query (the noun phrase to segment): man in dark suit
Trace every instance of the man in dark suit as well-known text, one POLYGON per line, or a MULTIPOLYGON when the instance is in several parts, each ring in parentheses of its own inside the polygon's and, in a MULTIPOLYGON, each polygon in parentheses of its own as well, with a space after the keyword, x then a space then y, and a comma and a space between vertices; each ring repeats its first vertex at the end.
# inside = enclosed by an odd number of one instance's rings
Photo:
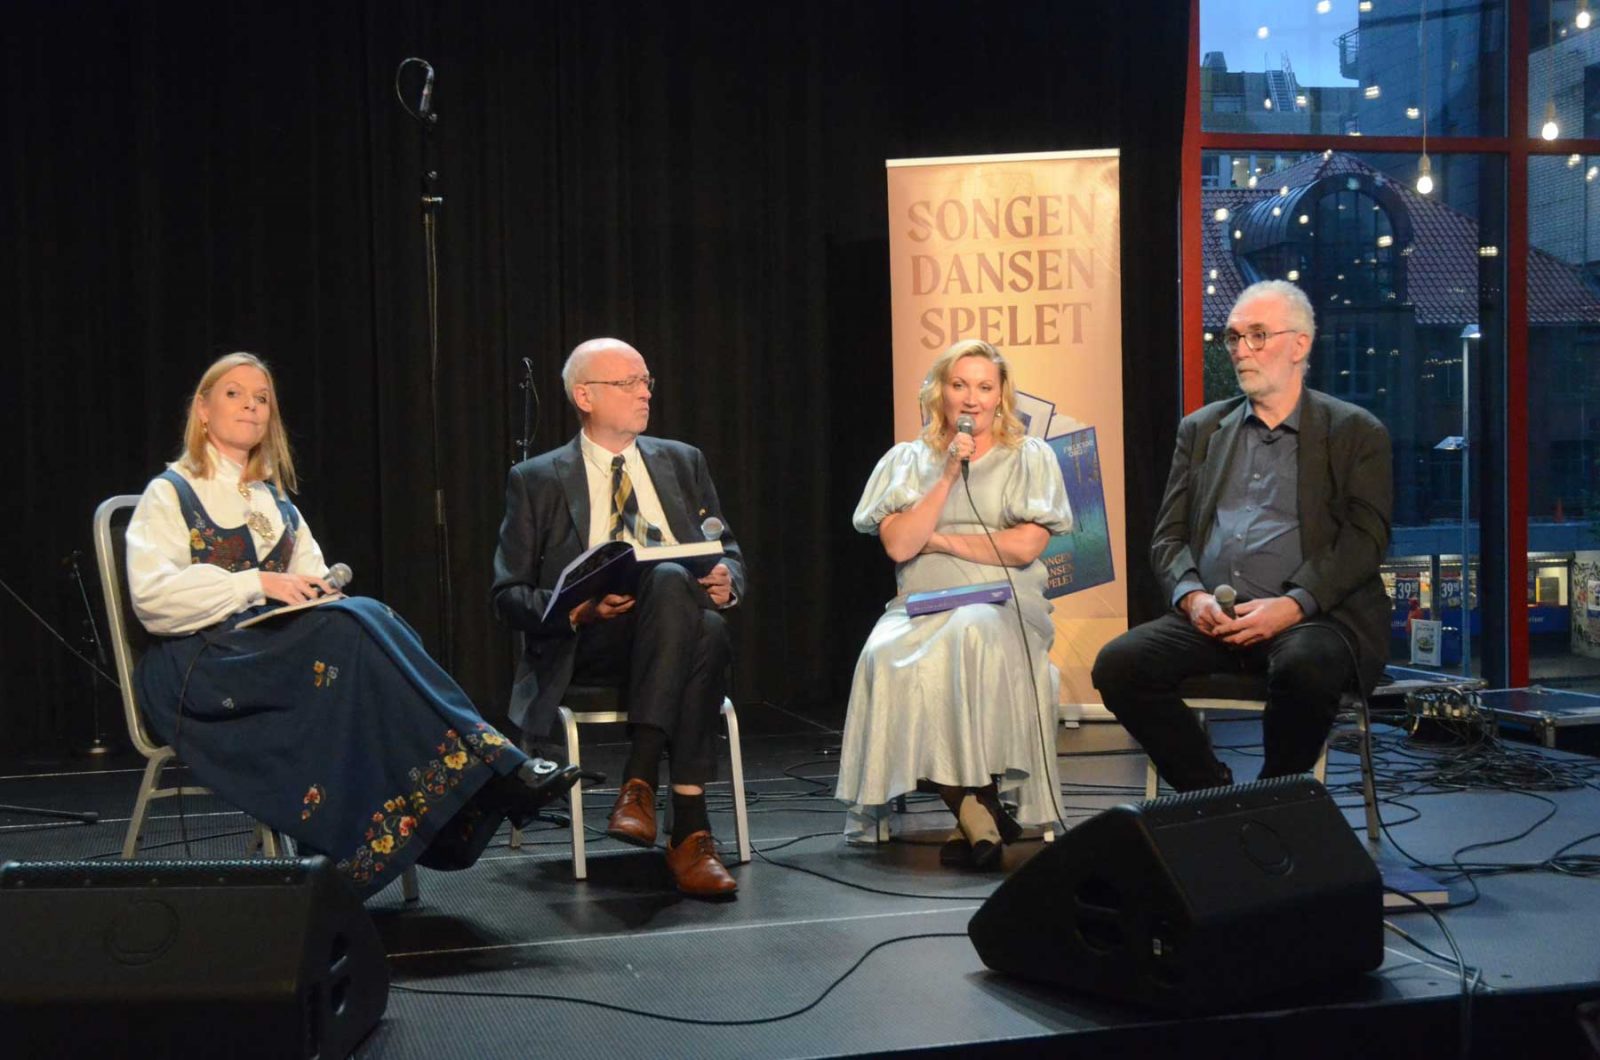
POLYGON ((1202 728, 1176 692, 1187 677, 1220 672, 1266 672, 1269 695, 1263 719, 1264 778, 1308 771, 1320 753, 1344 690, 1371 692, 1386 662, 1391 607, 1378 572, 1389 543, 1392 500, 1391 446, 1386 428, 1363 409, 1303 386, 1316 328, 1311 306, 1301 289, 1283 281, 1263 281, 1242 291, 1228 319, 1225 339, 1243 395, 1208 405, 1181 420, 1170 475, 1151 546, 1151 558, 1173 610, 1118 637, 1100 651, 1092 675, 1107 707, 1143 746, 1161 775, 1178 791, 1231 784, 1232 773, 1214 754, 1202 728), (1218 603, 1215 590, 1231 584, 1239 600, 1231 615, 1218 603))
POLYGON ((571 683, 623 686, 632 742, 619 795, 608 821, 608 835, 636 845, 653 846, 656 839, 656 790, 661 753, 669 752, 673 818, 666 859, 679 890, 699 897, 732 894, 737 885, 718 858, 706 811, 703 785, 715 775, 714 728, 726 690, 729 655, 728 635, 721 611, 736 604, 745 591, 742 555, 726 523, 702 452, 679 442, 645 436, 654 381, 638 351, 618 339, 600 338, 576 346, 562 370, 564 388, 579 416, 581 431, 570 443, 516 465, 509 474, 506 509, 495 560, 494 607, 502 619, 525 635, 509 716, 534 741, 548 734, 562 696, 571 683), (697 579, 675 562, 650 567, 634 595, 605 595, 544 619, 543 615, 562 569, 588 548, 615 538, 639 545, 697 541, 719 535, 726 553, 708 574, 697 579))

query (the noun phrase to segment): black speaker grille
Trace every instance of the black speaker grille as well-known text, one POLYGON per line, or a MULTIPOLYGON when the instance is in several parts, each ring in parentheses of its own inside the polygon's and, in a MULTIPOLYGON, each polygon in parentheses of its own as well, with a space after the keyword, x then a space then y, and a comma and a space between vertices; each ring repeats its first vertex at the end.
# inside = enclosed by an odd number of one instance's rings
POLYGON ((0 889, 94 887, 161 886, 258 886, 270 884, 296 885, 328 869, 325 857, 304 858, 264 858, 225 860, 130 860, 6 862, 0 865, 0 889))
POLYGON ((1145 801, 1137 808, 1153 826, 1189 821, 1222 813, 1260 810, 1268 807, 1325 798, 1327 792, 1321 783, 1309 776, 1294 776, 1263 780, 1222 788, 1204 789, 1145 801))

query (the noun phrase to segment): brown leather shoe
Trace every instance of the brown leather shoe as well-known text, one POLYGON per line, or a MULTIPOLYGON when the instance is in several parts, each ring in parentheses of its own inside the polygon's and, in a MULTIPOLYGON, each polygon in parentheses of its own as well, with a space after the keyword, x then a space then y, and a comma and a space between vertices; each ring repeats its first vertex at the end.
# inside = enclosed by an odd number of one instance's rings
POLYGON ((710 831, 702 830, 690 834, 683 842, 675 847, 669 844, 666 858, 668 867, 680 892, 699 897, 718 897, 730 895, 736 891, 737 883, 724 866, 717 855, 715 842, 710 831))
POLYGON ((629 779, 623 784, 608 820, 607 835, 633 845, 649 847, 654 845, 657 833, 654 788, 643 779, 629 779))

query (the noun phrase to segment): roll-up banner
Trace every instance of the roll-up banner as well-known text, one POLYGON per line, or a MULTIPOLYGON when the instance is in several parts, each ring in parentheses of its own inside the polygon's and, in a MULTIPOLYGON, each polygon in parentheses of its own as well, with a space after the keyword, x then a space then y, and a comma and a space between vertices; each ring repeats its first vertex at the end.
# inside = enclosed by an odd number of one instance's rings
POLYGON ((1029 434, 1045 440, 1056 452, 1071 501, 1075 525, 1070 533, 1053 538, 1044 556, 1057 633, 1050 655, 1062 673, 1061 704, 1102 707, 1089 675, 1099 648, 1127 628, 1120 282, 1119 154, 1112 150, 887 161, 890 236, 896 440, 914 439, 922 427, 916 394, 931 362, 955 341, 977 337, 998 346, 1013 368, 1019 411, 1029 434))

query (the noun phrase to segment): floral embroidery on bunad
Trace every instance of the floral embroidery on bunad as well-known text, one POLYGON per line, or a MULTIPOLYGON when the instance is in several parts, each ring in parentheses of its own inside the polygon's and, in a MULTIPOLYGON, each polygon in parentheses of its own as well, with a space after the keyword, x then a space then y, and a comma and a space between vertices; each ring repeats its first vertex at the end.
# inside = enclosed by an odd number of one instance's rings
POLYGON ((321 786, 313 784, 307 791, 303 798, 303 809, 301 815, 301 820, 307 820, 320 808, 324 798, 325 792, 321 786))
POLYGON ((292 505, 284 499, 278 499, 280 514, 283 520, 283 531, 265 559, 259 559, 247 526, 221 530, 214 524, 189 485, 175 472, 170 470, 160 476, 170 482, 178 494, 181 509, 189 523, 189 544, 192 563, 206 563, 234 572, 258 568, 267 572, 286 573, 293 554, 298 516, 292 505))
POLYGON ((223 534, 196 513, 195 519, 190 531, 190 541, 191 555, 194 561, 212 564, 230 572, 253 569, 256 565, 248 554, 249 540, 242 533, 223 534))
MULTIPOLYGON (((362 843, 350 857, 338 863, 337 869, 355 883, 364 883, 384 871, 389 857, 409 843, 422 817, 430 811, 430 799, 443 797, 459 785, 461 777, 474 757, 486 764, 496 760, 508 744, 506 738, 484 722, 478 722, 475 731, 463 736, 453 729, 446 729, 442 742, 435 747, 438 756, 424 766, 414 767, 408 771, 411 791, 386 800, 372 815, 362 843)), ((322 788, 312 786, 320 802, 322 788)))
POLYGON ((507 739, 485 722, 478 722, 476 732, 467 734, 464 739, 480 760, 487 764, 492 763, 500 757, 503 748, 509 745, 507 739))
POLYGON ((338 668, 327 664, 319 659, 312 663, 313 681, 314 687, 326 689, 330 687, 338 675, 338 668))
MULTIPOLYGON (((200 512, 195 512, 189 535, 192 562, 208 563, 232 572, 257 568, 257 564, 252 557, 254 548, 246 532, 241 530, 219 531, 200 512)), ((279 546, 274 548, 267 558, 259 563, 259 568, 265 572, 284 573, 288 571, 288 560, 292 556, 294 539, 292 526, 285 524, 285 530, 279 546)))

